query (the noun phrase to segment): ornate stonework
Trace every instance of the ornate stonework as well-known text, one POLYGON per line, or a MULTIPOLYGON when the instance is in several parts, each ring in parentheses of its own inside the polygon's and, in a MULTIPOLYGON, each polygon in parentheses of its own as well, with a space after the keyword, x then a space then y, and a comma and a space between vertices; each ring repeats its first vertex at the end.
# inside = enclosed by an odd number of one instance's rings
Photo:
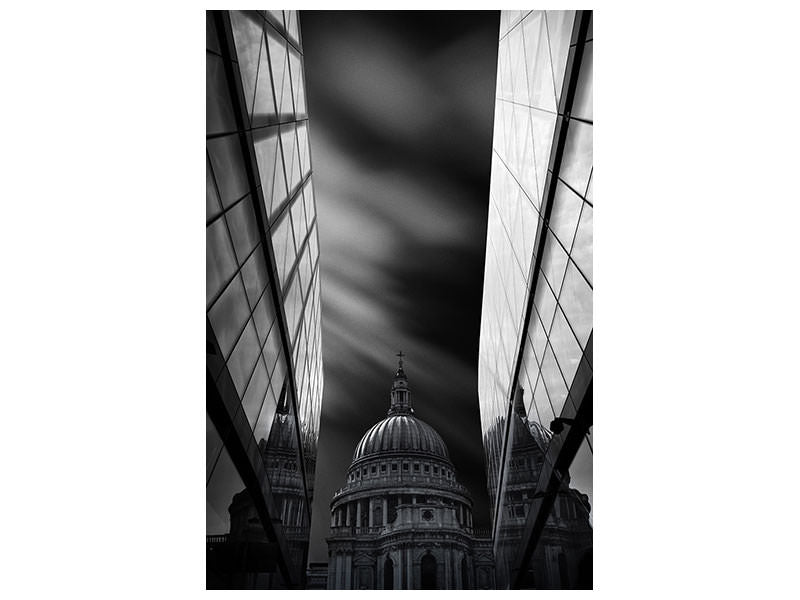
POLYGON ((432 427, 415 416, 401 356, 391 389, 391 402, 387 417, 368 430, 357 446, 344 486, 335 493, 331 505, 331 535, 327 538, 329 553, 327 589, 494 589, 494 565, 491 540, 487 537, 479 538, 473 526, 471 497, 467 489, 458 482, 444 442, 432 427))

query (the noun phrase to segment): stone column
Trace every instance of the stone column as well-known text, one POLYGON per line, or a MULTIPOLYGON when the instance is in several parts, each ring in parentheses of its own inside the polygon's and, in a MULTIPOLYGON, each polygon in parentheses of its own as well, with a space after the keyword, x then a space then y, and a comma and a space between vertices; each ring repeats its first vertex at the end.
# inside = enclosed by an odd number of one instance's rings
POLYGON ((351 574, 352 576, 352 557, 349 553, 345 557, 345 566, 344 564, 345 572, 345 585, 344 589, 351 589, 352 587, 351 574))
POLYGON ((374 519, 373 500, 371 497, 368 502, 368 508, 369 512, 368 517, 368 523, 370 528, 374 526, 374 519))
POLYGON ((336 579, 335 577, 336 584, 335 589, 343 589, 344 584, 343 561, 343 557, 341 553, 337 553, 336 558, 336 579))
POLYGON ((383 525, 385 528, 388 524, 388 499, 384 495, 383 500, 383 525))
POLYGON ((409 547, 405 552, 406 556, 406 567, 407 585, 407 589, 414 589, 413 576, 413 570, 411 550, 409 547))
POLYGON ((459 504, 459 522, 462 526, 466 525, 464 517, 464 509, 463 504, 459 504))
POLYGON ((361 527, 361 501, 360 499, 356 501, 356 527, 361 527))
POLYGON ((351 526, 351 508, 350 503, 349 503, 345 505, 346 515, 346 526, 349 527, 351 526))
POLYGON ((391 555, 390 555, 393 561, 394 566, 393 571, 394 580, 393 589, 398 590, 403 589, 402 581, 403 565, 401 557, 402 557, 402 551, 398 551, 391 555))

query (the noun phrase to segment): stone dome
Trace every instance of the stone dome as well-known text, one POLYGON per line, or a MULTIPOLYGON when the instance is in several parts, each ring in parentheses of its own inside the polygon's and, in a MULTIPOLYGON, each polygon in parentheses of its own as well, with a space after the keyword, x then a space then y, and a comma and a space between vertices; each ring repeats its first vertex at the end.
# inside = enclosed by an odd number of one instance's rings
POLYGON ((395 414, 387 417, 370 428, 361 439, 356 448, 353 458, 353 462, 374 454, 395 452, 408 453, 420 453, 432 455, 449 461, 446 445, 440 436, 431 426, 410 414, 395 414))

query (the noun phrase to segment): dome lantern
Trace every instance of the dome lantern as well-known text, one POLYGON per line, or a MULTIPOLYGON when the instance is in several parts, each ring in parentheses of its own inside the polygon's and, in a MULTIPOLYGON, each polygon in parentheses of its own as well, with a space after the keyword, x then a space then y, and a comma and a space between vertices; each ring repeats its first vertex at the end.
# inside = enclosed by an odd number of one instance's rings
POLYGON ((404 354, 401 350, 397 355, 399 358, 399 365, 394 377, 390 394, 390 408, 387 415, 410 415, 414 412, 411 406, 408 385, 408 381, 403 369, 403 358, 404 354))

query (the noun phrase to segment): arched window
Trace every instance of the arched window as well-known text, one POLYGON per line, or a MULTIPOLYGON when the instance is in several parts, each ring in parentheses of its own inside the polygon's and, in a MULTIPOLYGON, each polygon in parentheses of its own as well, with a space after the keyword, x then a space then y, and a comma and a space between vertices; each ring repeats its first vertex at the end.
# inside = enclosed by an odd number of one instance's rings
POLYGON ((384 565, 384 582, 383 589, 389 590, 393 589, 394 575, 394 566, 393 562, 389 556, 387 556, 384 565))
POLYGON ((426 554, 422 559, 421 564, 421 589, 437 589, 437 562, 434 556, 430 554, 426 554))

